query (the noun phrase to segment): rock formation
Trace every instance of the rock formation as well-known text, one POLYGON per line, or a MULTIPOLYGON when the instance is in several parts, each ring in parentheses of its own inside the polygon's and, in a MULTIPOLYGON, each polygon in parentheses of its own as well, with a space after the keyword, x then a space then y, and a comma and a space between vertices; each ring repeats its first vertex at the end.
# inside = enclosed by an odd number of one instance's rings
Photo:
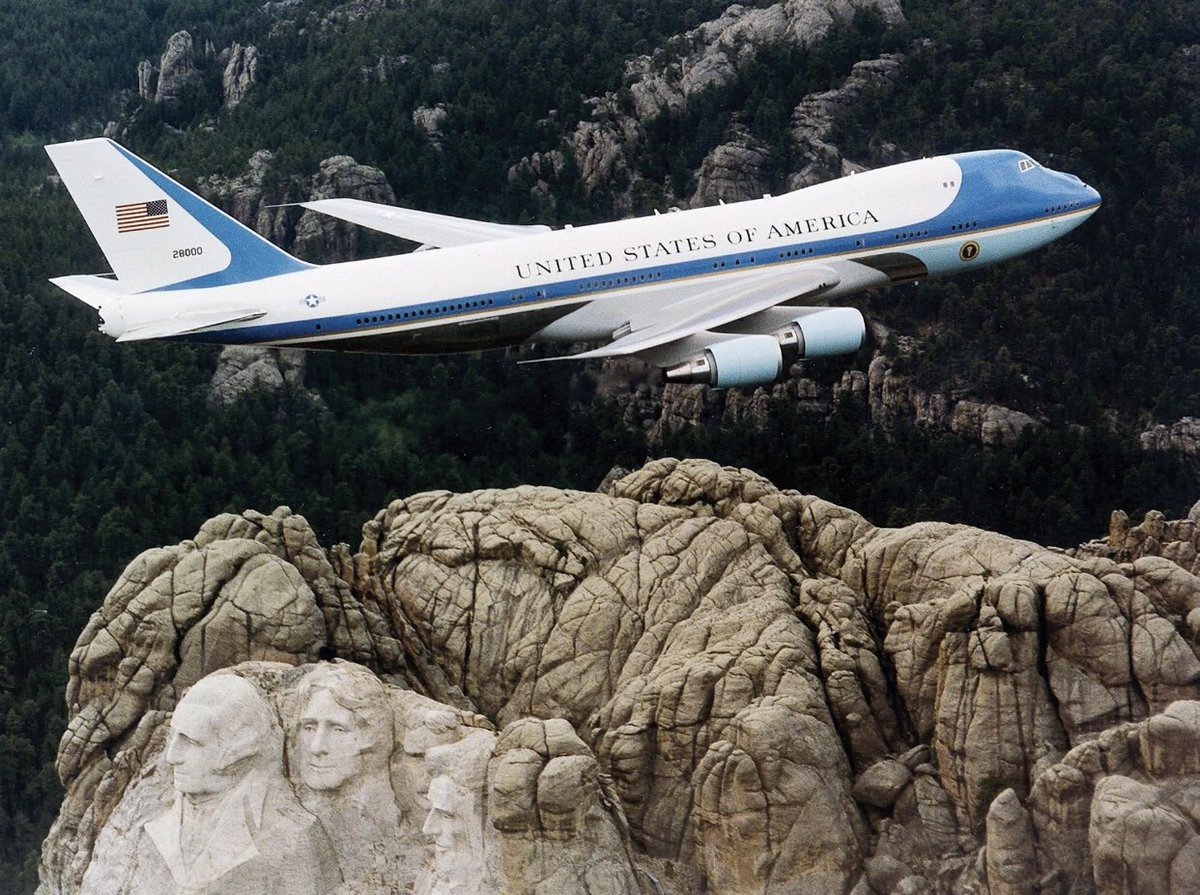
POLYGON ((848 370, 830 387, 805 376, 803 363, 792 368, 790 377, 774 385, 748 389, 713 390, 702 385, 662 384, 649 365, 634 360, 606 361, 595 376, 596 394, 621 405, 626 422, 645 431, 651 443, 661 443, 663 436, 695 426, 716 430, 749 421, 759 425, 770 425, 772 398, 785 403, 791 409, 826 416, 844 399, 864 408, 873 424, 888 431, 904 426, 914 426, 936 432, 947 432, 990 446, 1014 448, 1024 431, 1040 429, 1042 422, 1024 412, 953 393, 948 389, 928 390, 919 386, 912 378, 895 372, 893 361, 877 350, 866 371, 848 370))
POLYGON ((424 137, 433 148, 441 149, 442 128, 450 115, 445 104, 440 103, 432 107, 421 106, 415 109, 412 114, 412 119, 414 126, 424 137))
POLYGON ((647 121, 665 112, 676 112, 685 107, 689 98, 730 82, 741 67, 754 58, 761 47, 784 43, 802 48, 810 47, 824 38, 835 24, 849 22, 856 13, 870 10, 879 14, 885 23, 896 25, 904 21, 899 3, 889 0, 786 0, 766 8, 748 8, 740 4, 731 4, 720 17, 705 23, 676 39, 669 54, 637 57, 627 65, 627 77, 632 81, 630 89, 639 120, 647 121))
POLYGON ((864 93, 870 90, 885 91, 891 88, 901 75, 903 58, 892 53, 873 60, 865 60, 855 64, 848 78, 836 88, 806 97, 792 112, 791 132, 805 164, 788 177, 788 189, 796 189, 855 172, 863 167, 844 158, 840 150, 827 140, 838 115, 858 102, 864 93))
MULTIPOLYGON (((193 39, 188 31, 179 31, 172 35, 169 39, 159 65, 159 73, 154 99, 159 102, 175 100, 185 90, 196 83, 202 77, 196 67, 193 39)), ((144 74, 139 67, 139 85, 144 74)))
MULTIPOLYGON (((201 67, 197 65, 196 51, 193 39, 189 32, 181 31, 172 35, 157 67, 149 60, 143 60, 137 67, 138 95, 146 101, 167 102, 175 100, 188 88, 198 83, 204 76, 201 67)), ((236 42, 217 54, 211 44, 206 44, 202 57, 206 64, 214 58, 220 67, 223 104, 226 108, 233 108, 243 100, 248 89, 258 78, 259 52, 256 46, 243 46, 236 42)))
MULTIPOLYGON (((764 46, 784 45, 807 48, 822 40, 835 24, 850 22, 858 12, 874 11, 889 25, 904 22, 900 5, 892 0, 787 0, 762 9, 732 3, 721 16, 671 40, 664 49, 634 58, 625 67, 625 90, 591 99, 592 115, 565 138, 563 148, 525 158, 511 169, 510 178, 528 178, 537 197, 546 194, 539 156, 568 153, 588 194, 601 189, 613 192, 619 211, 632 211, 632 198, 641 178, 636 169, 635 156, 645 137, 645 125, 662 116, 680 116, 697 97, 731 83, 764 46)), ((794 113, 793 134, 806 153, 826 165, 837 150, 822 141, 831 128, 833 115, 853 103, 867 88, 888 86, 900 73, 898 56, 857 64, 843 87, 806 99, 794 113)), ((762 174, 767 160, 760 148, 749 144, 732 119, 728 124, 734 132, 729 141, 711 150, 698 176, 696 190, 686 204, 694 207, 721 199, 728 201, 760 197, 768 185, 762 174)), ((828 179, 829 172, 818 178, 811 163, 787 182, 788 189, 802 184, 795 178, 828 179)), ((840 166, 832 166, 833 173, 843 173, 840 166)), ((562 168, 560 159, 552 167, 562 168)))
POLYGON ((222 75, 222 88, 224 104, 227 108, 233 108, 241 102, 250 86, 257 81, 259 57, 258 49, 254 46, 243 46, 235 43, 221 54, 225 62, 222 75))
POLYGON ((139 97, 145 100, 150 100, 154 99, 156 87, 156 71, 152 62, 148 60, 142 60, 137 67, 138 87, 138 93, 139 97))
MULTIPOLYGON (((324 160, 312 179, 281 181, 272 170, 273 156, 268 150, 259 150, 250 157, 245 175, 232 178, 210 176, 199 179, 199 192, 266 238, 304 258, 328 260, 352 260, 358 253, 360 228, 313 212, 300 213, 296 207, 285 205, 288 195, 301 195, 307 199, 341 197, 394 204, 396 198, 384 174, 377 168, 357 164, 351 157, 339 156, 324 160)), ((263 388, 280 394, 286 387, 303 388, 305 355, 302 351, 245 346, 231 346, 224 349, 209 388, 209 401, 222 406, 231 404, 250 389, 263 388)))
POLYGON ((192 797, 171 774, 170 741, 194 689, 231 668, 271 706, 285 745, 287 779, 272 775, 267 801, 335 865, 347 891, 451 892, 468 873, 478 891, 733 893, 833 892, 1186 892, 1195 878, 1200 741, 1200 578, 1161 555, 1119 561, 1082 550, 1073 556, 970 527, 932 523, 882 530, 850 510, 773 486, 755 474, 699 461, 661 460, 612 481, 603 495, 529 487, 461 495, 435 491, 395 501, 364 526, 360 548, 321 549, 306 521, 286 510, 216 517, 189 542, 145 553, 131 563, 79 640, 70 660, 69 723, 57 763, 67 794, 43 853, 42 894, 90 892, 131 861, 142 829, 192 797), (367 799, 351 781, 377 778, 367 799), (371 888, 381 866, 394 888, 371 888))
POLYGON ((706 156, 697 175, 697 186, 689 202, 692 207, 701 207, 726 202, 735 202, 747 198, 760 196, 769 191, 769 182, 766 171, 769 160, 769 152, 742 129, 737 129, 730 135, 731 139, 715 148, 706 156))
POLYGON ((1186 456, 1196 468, 1200 469, 1200 417, 1184 417, 1170 426, 1156 425, 1141 433, 1140 442, 1143 449, 1157 451, 1175 450, 1186 456))
MULTIPOLYGON (((287 388, 303 390, 307 354, 301 349, 277 349, 252 346, 227 346, 222 352, 209 387, 209 402, 221 406, 230 406, 251 390, 262 389, 278 394, 287 388)), ((305 393, 310 400, 317 400, 315 395, 305 393)))
MULTIPOLYGON (((350 156, 334 156, 321 162, 319 169, 306 192, 306 197, 311 200, 327 198, 356 198, 371 202, 394 205, 396 201, 394 193, 386 178, 379 169, 358 163, 350 156)), ((351 260, 357 257, 361 229, 335 218, 307 210, 296 223, 293 251, 299 256, 316 260, 333 261, 351 260)))

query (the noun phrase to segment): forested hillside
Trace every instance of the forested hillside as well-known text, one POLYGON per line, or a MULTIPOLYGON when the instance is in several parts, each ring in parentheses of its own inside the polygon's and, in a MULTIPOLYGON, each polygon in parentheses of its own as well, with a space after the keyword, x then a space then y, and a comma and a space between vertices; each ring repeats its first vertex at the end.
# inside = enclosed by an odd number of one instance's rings
MULTIPOLYGON (((234 2, 199 0, 51 1, 0 6, 0 665, 0 870, 17 891, 33 891, 37 848, 59 801, 53 759, 62 727, 66 653, 122 567, 142 549, 188 537, 213 513, 286 504, 307 516, 325 544, 357 540, 359 526, 391 498, 430 488, 461 490, 532 482, 591 490, 612 465, 637 465, 649 454, 702 456, 755 468, 776 482, 852 506, 882 525, 938 517, 1064 545, 1102 534, 1110 509, 1182 515, 1200 494, 1195 466, 1181 455, 1140 449, 1139 430, 1200 413, 1200 289, 1192 272, 1199 261, 1200 2, 905 2, 905 24, 887 26, 873 12, 838 26, 814 48, 769 48, 678 116, 660 119, 628 153, 642 185, 631 201, 642 212, 691 193, 698 165, 735 124, 767 152, 772 189, 780 189, 799 160, 788 122, 798 101, 843 81, 856 60, 903 53, 902 77, 889 92, 869 93, 838 120, 832 138, 847 158, 868 165, 948 151, 1009 145, 1086 179, 1106 197, 1102 211, 1072 236, 1031 257, 966 277, 867 296, 866 313, 917 347, 880 346, 915 382, 1022 409, 1046 423, 1006 449, 911 426, 882 431, 849 402, 816 416, 775 400, 769 427, 689 428, 651 444, 615 403, 596 399, 593 380, 557 367, 518 368, 511 358, 310 358, 306 390, 250 395, 228 408, 205 398, 218 351, 169 345, 118 346, 96 332, 94 316, 47 283, 47 277, 106 268, 67 195, 53 182, 43 143, 113 131, 129 146, 193 185, 203 175, 240 176, 255 150, 270 149, 278 182, 312 176, 322 159, 344 153, 384 171, 401 205, 508 221, 586 222, 615 216, 627 182, 588 191, 570 162, 551 179, 549 198, 509 172, 525 157, 557 148, 606 92, 628 101, 626 63, 723 12, 727 3, 676 0, 654 3, 467 0, 234 2), (175 103, 155 103, 138 96, 138 62, 158 59, 169 36, 185 27, 196 41, 198 78, 175 103), (235 42, 260 49, 258 78, 235 108, 223 106, 217 53, 235 42), (445 107, 436 142, 414 122, 413 110, 445 107)), ((813 364, 811 376, 826 383, 871 361, 867 350, 853 360, 813 364)))

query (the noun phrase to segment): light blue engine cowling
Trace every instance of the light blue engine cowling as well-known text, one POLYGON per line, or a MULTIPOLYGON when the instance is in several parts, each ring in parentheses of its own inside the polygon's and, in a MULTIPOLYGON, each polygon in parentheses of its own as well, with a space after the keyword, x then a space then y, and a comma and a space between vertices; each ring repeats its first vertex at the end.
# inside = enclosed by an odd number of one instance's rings
POLYGON ((862 314, 855 308, 823 308, 798 318, 772 334, 747 335, 712 344, 698 357, 666 370, 667 381, 686 383, 701 383, 716 387, 734 387, 758 385, 779 380, 795 360, 830 356, 856 352, 863 344, 866 328, 862 314))
POLYGON ((865 338, 866 326, 862 314, 856 308, 842 307, 833 307, 816 310, 797 319, 775 334, 782 348, 785 368, 798 359, 807 359, 854 353, 861 348, 865 338))

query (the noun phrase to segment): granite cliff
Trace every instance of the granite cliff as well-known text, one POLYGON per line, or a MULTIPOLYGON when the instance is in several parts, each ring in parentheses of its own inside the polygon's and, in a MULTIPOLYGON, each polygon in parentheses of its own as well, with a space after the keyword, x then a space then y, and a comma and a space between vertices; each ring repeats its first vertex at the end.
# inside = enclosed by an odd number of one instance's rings
MULTIPOLYGON (((360 547, 321 547, 306 520, 287 509, 214 517, 191 540, 135 558, 83 632, 70 660, 69 723, 57 761, 67 796, 43 852, 41 893, 136 892, 127 868, 141 860, 133 842, 158 835, 188 794, 172 744, 200 720, 235 703, 260 721, 241 791, 258 792, 259 832, 275 817, 313 842, 305 858, 325 892, 453 892, 469 878, 477 891, 793 893, 1010 892, 1185 893, 1200 870, 1200 579, 1196 578, 1197 520, 1115 522, 1110 538, 1067 552, 960 525, 925 523, 889 530, 819 498, 780 490, 753 473, 700 461, 660 460, 609 482, 603 494, 530 487, 469 493, 430 492, 394 501, 364 526, 360 547), (315 756, 320 690, 368 693, 342 702, 367 731, 352 759, 379 776, 372 799, 357 799, 315 756)), ((253 854, 272 856, 265 832, 253 854)))

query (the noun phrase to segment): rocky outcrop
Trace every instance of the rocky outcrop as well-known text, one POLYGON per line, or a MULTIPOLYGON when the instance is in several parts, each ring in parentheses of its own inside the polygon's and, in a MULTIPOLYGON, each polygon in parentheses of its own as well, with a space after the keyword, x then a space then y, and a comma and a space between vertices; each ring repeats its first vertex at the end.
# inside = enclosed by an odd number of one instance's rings
POLYGON ((413 110, 412 119, 415 128, 428 142, 432 147, 440 149, 443 136, 442 129, 448 119, 449 113, 445 104, 440 103, 432 107, 420 106, 413 110))
MULTIPOLYGON (((306 363, 306 353, 299 349, 276 349, 253 346, 228 346, 223 349, 209 387, 209 402, 219 406, 231 406, 251 390, 264 389, 274 394, 290 388, 302 393, 306 363)), ((308 394, 310 401, 316 397, 308 394)))
MULTIPOLYGON (((42 858, 42 893, 72 893, 111 862, 107 849, 187 796, 162 751, 195 682, 246 661, 278 663, 235 670, 273 707, 281 731, 321 701, 301 686, 317 658, 337 656, 373 670, 418 708, 394 709, 395 756, 409 755, 403 776, 420 784, 378 783, 396 799, 369 802, 388 817, 354 815, 326 762, 297 760, 267 788, 319 818, 355 816, 362 829, 402 829, 403 853, 378 852, 379 866, 406 867, 415 891, 445 891, 464 865, 483 888, 500 879, 506 891, 631 892, 654 877, 665 892, 1029 891, 1116 892, 1185 892, 1196 850, 1193 792, 1200 775, 1200 661, 1193 617, 1200 617, 1200 578, 1168 559, 1073 556, 970 527, 928 523, 888 530, 815 497, 780 491, 755 474, 699 461, 662 460, 612 481, 604 495, 528 487, 459 495, 435 491, 395 501, 365 525, 360 547, 321 549, 305 520, 290 513, 225 515, 206 523, 194 540, 139 556, 114 587, 71 654, 68 727, 58 758, 67 796, 42 858)), ((342 880, 351 878, 364 845, 313 830, 303 836, 338 855, 342 880)), ((312 827, 292 808, 292 829, 312 827)))
MULTIPOLYGON (((1078 556, 1100 557, 1125 563, 1141 563, 1147 569, 1157 566, 1167 569, 1178 566, 1200 576, 1200 504, 1196 504, 1184 520, 1167 520, 1162 512, 1152 510, 1147 512, 1141 523, 1134 526, 1125 511, 1114 511, 1111 516, 1108 538, 1091 541, 1072 552, 1078 556), (1165 563, 1155 564, 1154 558, 1161 558, 1165 563)), ((1188 617, 1189 629, 1200 635, 1200 613, 1194 618, 1188 617)))
POLYGON ((1185 892, 1193 888, 1200 868, 1200 822, 1196 819, 1197 771, 1200 766, 1200 701, 1174 702, 1143 722, 1122 724, 1071 750, 1037 777, 1028 800, 1034 851, 1037 867, 1064 891, 1092 891, 1105 895, 1160 892, 1185 892))
MULTIPOLYGON (((229 178, 214 176, 199 178, 198 192, 266 238, 304 258, 329 261, 353 259, 357 254, 361 233, 357 227, 314 212, 301 212, 295 205, 285 205, 288 195, 301 195, 307 199, 343 197, 394 204, 395 195, 380 169, 357 164, 351 157, 339 156, 323 161, 316 175, 309 180, 279 179, 272 170, 273 155, 261 149, 250 158, 245 175, 229 178)), ((305 353, 249 346, 230 346, 223 351, 209 388, 209 401, 222 406, 230 405, 250 389, 265 389, 281 394, 288 388, 297 389, 303 387, 305 353)))
POLYGON ((676 113, 684 109, 690 98, 731 82, 741 67, 753 59, 762 47, 783 44, 806 48, 822 40, 836 23, 848 23, 856 13, 869 10, 878 13, 887 24, 896 25, 904 21, 899 3, 890 0, 851 2, 844 0, 787 0, 765 8, 748 8, 740 4, 731 4, 722 15, 677 38, 666 52, 634 58, 627 66, 626 73, 635 110, 640 121, 648 121, 664 113, 676 113))
POLYGON ((716 147, 705 158, 697 175, 697 185, 688 205, 700 207, 761 196, 768 192, 770 155, 766 148, 758 143, 745 131, 733 133, 731 140, 716 147))
MULTIPOLYGON (((680 116, 697 97, 731 83, 764 46, 787 45, 807 49, 823 39, 836 23, 849 23, 858 12, 875 11, 889 25, 904 21, 899 4, 891 0, 787 0, 765 8, 750 8, 732 3, 721 16, 671 40, 665 48, 627 62, 624 88, 590 100, 592 115, 564 139, 564 150, 571 156, 584 188, 590 194, 602 189, 613 195, 618 211, 630 211, 641 180, 636 161, 638 149, 645 139, 645 126, 661 116, 680 116)), ((731 116, 731 139, 709 151, 688 206, 695 207, 719 200, 730 201, 760 197, 768 187, 764 173, 768 158, 742 134, 731 116)), ((855 101, 866 89, 885 87, 898 77, 900 57, 889 56, 857 65, 842 88, 806 99, 795 112, 794 135, 805 151, 825 164, 836 150, 824 142, 834 115, 855 101)), ((509 171, 510 179, 528 178, 536 196, 547 192, 543 179, 535 175, 535 157, 526 157, 509 171)), ((810 164, 786 184, 788 189, 801 185, 796 176, 815 182, 815 165, 810 164)))
POLYGON ((170 102, 177 99, 184 91, 200 82, 204 76, 203 68, 215 61, 221 72, 221 84, 224 108, 233 108, 243 100, 248 89, 258 79, 259 51, 256 46, 243 46, 236 42, 217 54, 211 44, 206 45, 199 61, 193 39, 189 32, 181 31, 172 35, 157 68, 150 60, 144 60, 137 66, 138 94, 144 100, 158 102, 170 102))
POLYGON ((138 96, 144 100, 153 100, 155 95, 157 72, 152 62, 148 60, 143 60, 137 66, 138 96))
POLYGON ((395 195, 384 174, 377 168, 359 164, 350 156, 335 156, 321 162, 318 171, 310 178, 281 178, 273 170, 274 157, 268 150, 258 150, 249 159, 246 173, 236 177, 207 176, 199 178, 198 187, 201 194, 268 239, 302 258, 323 261, 342 261, 357 258, 361 229, 332 217, 298 209, 289 199, 355 198, 378 203, 395 204, 395 195))
MULTIPOLYGON (((195 53, 193 39, 188 31, 178 31, 170 37, 159 64, 157 85, 153 98, 158 102, 171 101, 178 98, 185 90, 194 85, 200 80, 201 74, 196 67, 195 53)), ((139 67, 139 85, 142 81, 143 70, 139 67)))
POLYGON ((293 241, 295 216, 294 210, 282 207, 284 189, 274 182, 272 167, 275 158, 269 150, 259 150, 249 158, 245 174, 233 178, 214 175, 200 177, 197 184, 198 192, 210 201, 222 207, 226 212, 276 244, 286 247, 293 241))
POLYGON ((990 446, 1012 448, 1026 431, 1040 429, 1042 422, 1021 411, 956 395, 948 390, 931 391, 920 387, 912 378, 895 372, 893 361, 881 353, 875 353, 867 372, 848 370, 830 387, 805 376, 803 364, 792 367, 790 377, 774 385, 748 389, 714 390, 701 385, 662 384, 648 365, 629 360, 607 361, 596 378, 596 393, 621 405, 626 423, 645 430, 651 443, 661 443, 663 436, 697 426, 716 431, 747 422, 757 425, 770 425, 773 399, 785 403, 790 409, 826 416, 844 399, 863 407, 873 424, 888 431, 907 425, 952 434, 990 446))
POLYGON ((222 89, 225 108, 232 108, 238 105, 244 98, 249 87, 258 80, 259 53, 256 46, 242 46, 235 42, 231 47, 222 53, 224 64, 222 75, 222 89))
POLYGON ((1174 451, 1186 458, 1193 467, 1200 470, 1200 417, 1184 417, 1170 426, 1156 425, 1141 433, 1139 438, 1142 449, 1150 451, 1174 451))
POLYGON ((827 141, 839 115, 857 103, 867 91, 883 92, 891 89, 902 74, 903 56, 887 54, 877 59, 861 61, 855 64, 849 77, 836 88, 806 97, 792 112, 791 131, 803 161, 802 167, 790 175, 787 183, 788 189, 796 189, 859 171, 863 167, 844 158, 840 149, 827 141))
MULTIPOLYGON (((335 156, 321 162, 319 170, 305 192, 309 200, 339 197, 360 199, 371 202, 394 205, 396 201, 394 193, 384 174, 377 168, 359 164, 350 156, 335 156)), ((356 258, 362 229, 335 218, 307 210, 296 223, 293 250, 299 257, 322 261, 349 260, 356 258)))
POLYGON ((364 21, 381 11, 397 5, 395 0, 350 0, 331 9, 325 16, 321 18, 318 26, 319 30, 327 30, 340 31, 353 24, 364 21))

